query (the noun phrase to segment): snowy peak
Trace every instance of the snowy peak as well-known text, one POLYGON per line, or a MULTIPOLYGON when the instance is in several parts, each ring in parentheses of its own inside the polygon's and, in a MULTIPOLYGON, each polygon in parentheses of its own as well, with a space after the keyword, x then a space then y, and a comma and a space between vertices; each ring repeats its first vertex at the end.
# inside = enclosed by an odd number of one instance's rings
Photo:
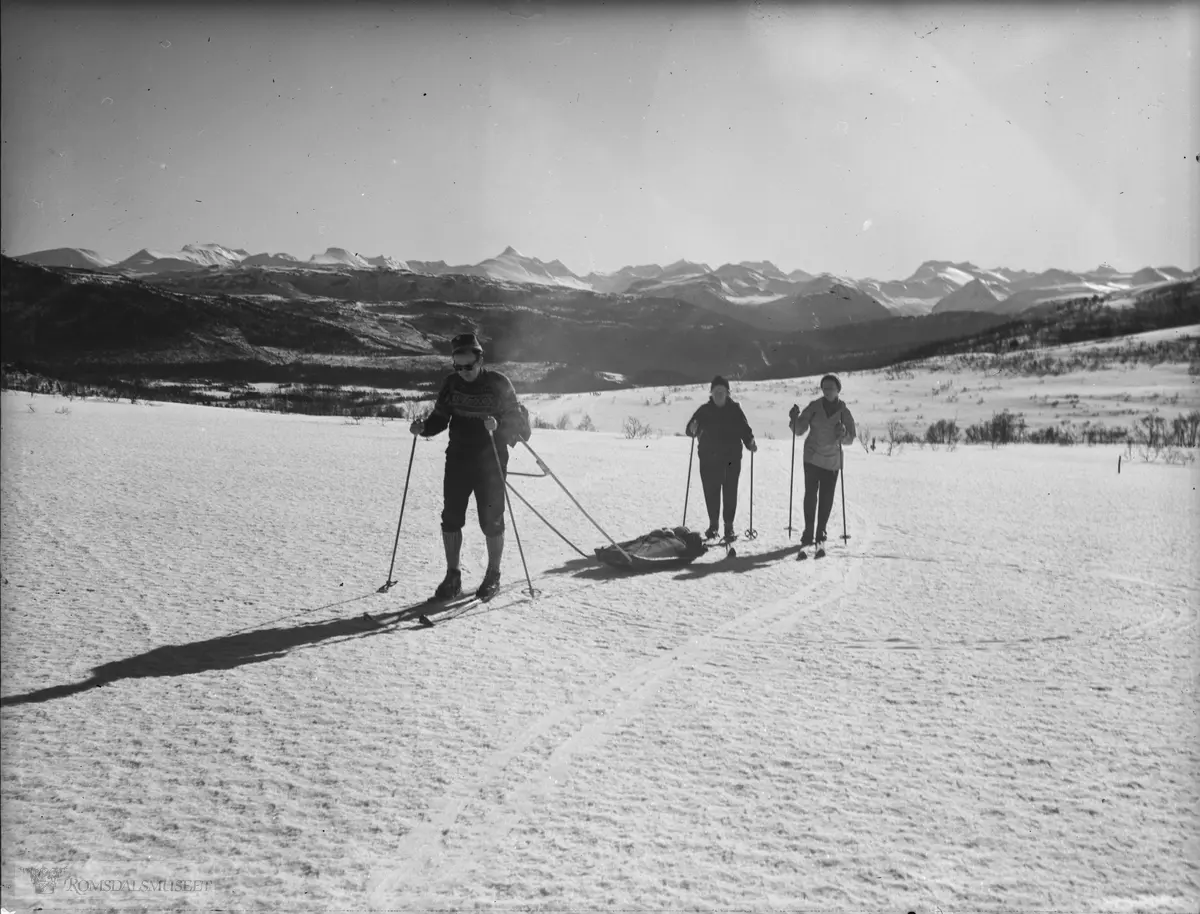
POLYGON ((1166 271, 1174 268, 1160 268, 1146 267, 1133 274, 1130 279, 1131 284, 1135 286, 1157 284, 1183 278, 1182 271, 1175 271, 1181 275, 1173 276, 1166 271))
POLYGON ((409 265, 403 261, 397 260, 387 255, 381 255, 381 256, 365 258, 368 264, 378 269, 385 269, 403 271, 409 271, 409 265))
POLYGON ((178 256, 182 259, 190 260, 202 266, 212 266, 223 267, 232 265, 240 262, 244 259, 244 255, 240 255, 234 251, 219 244, 205 243, 207 244, 185 244, 178 256))
POLYGON ((579 279, 579 277, 571 271, 559 260, 556 259, 551 262, 544 265, 547 271, 553 276, 563 278, 572 278, 579 279))
POLYGON ((990 286, 981 279, 977 278, 945 296, 932 308, 932 313, 941 313, 949 311, 991 311, 1000 300, 990 286))
POLYGON ((743 261, 736 265, 755 272, 769 279, 786 280, 790 277, 786 274, 770 261, 761 261, 757 262, 749 261, 743 261))
POLYGON ((713 272, 707 264, 690 262, 683 258, 663 268, 661 276, 665 279, 670 278, 678 278, 688 276, 699 276, 713 272))
POLYGON ((309 259, 309 264, 324 266, 347 266, 362 269, 368 269, 371 265, 359 255, 337 247, 330 247, 322 254, 314 255, 309 259))
POLYGON ((949 284, 956 288, 964 286, 975 278, 978 268, 968 262, 956 263, 941 261, 926 261, 905 281, 911 283, 924 283, 928 284, 941 283, 949 284))
POLYGON ((44 266, 53 266, 92 270, 101 269, 111 266, 115 262, 103 257, 93 250, 81 248, 57 248, 20 255, 19 259, 44 266))
POLYGON ((290 267, 298 265, 300 261, 292 255, 282 252, 273 254, 265 252, 246 256, 241 262, 243 266, 281 266, 290 267))
POLYGON ((477 268, 490 278, 501 281, 561 286, 582 289, 587 289, 591 287, 556 260, 553 268, 537 259, 522 255, 509 245, 500 255, 486 260, 477 265, 477 268))
POLYGON ((162 273, 183 272, 202 269, 209 264, 200 262, 201 258, 182 252, 162 252, 144 248, 125 260, 113 265, 112 269, 124 272, 141 273, 162 273))

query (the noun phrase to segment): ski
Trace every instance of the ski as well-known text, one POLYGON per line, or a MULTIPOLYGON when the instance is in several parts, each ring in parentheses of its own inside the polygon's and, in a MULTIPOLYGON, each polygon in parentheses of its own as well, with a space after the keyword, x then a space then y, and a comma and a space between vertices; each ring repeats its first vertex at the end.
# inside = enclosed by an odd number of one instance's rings
MULTIPOLYGON (((454 613, 450 618, 454 618, 461 615, 477 606, 489 603, 503 591, 502 587, 486 597, 482 597, 477 594, 464 594, 446 601, 438 601, 442 607, 454 613)), ((425 613, 421 613, 416 621, 423 627, 432 627, 436 624, 425 613)))
POLYGON ((732 544, 738 540, 738 534, 733 534, 729 536, 724 536, 718 539, 712 538, 706 540, 706 546, 709 548, 724 548, 726 553, 723 559, 737 558, 737 553, 732 544))
POLYGON ((726 554, 725 559, 737 559, 737 551, 733 545, 738 539, 738 535, 735 533, 722 537, 718 544, 722 546, 726 549, 726 554))
POLYGON ((428 611, 448 611, 468 607, 478 601, 478 597, 468 593, 444 599, 433 597, 426 602, 427 610, 419 613, 417 619, 418 624, 424 627, 433 627, 434 623, 428 616, 428 611))

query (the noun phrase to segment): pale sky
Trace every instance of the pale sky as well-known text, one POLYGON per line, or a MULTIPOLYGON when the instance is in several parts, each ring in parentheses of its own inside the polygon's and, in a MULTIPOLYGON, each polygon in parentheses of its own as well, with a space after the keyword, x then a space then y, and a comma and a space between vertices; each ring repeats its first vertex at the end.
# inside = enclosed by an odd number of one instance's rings
POLYGON ((770 260, 783 268, 883 279, 908 277, 923 260, 969 260, 981 267, 1090 269, 1105 261, 1124 271, 1149 265, 1200 266, 1200 3, 1170 4, 963 4, 854 6, 739 4, 599 5, 517 2, 471 5, 269 3, 261 6, 6 4, 2 16, 3 179, 1 248, 9 256, 68 245, 120 260, 143 247, 166 251, 201 242, 307 257, 333 246, 369 255, 475 264, 508 246, 581 273, 649 262, 770 260))

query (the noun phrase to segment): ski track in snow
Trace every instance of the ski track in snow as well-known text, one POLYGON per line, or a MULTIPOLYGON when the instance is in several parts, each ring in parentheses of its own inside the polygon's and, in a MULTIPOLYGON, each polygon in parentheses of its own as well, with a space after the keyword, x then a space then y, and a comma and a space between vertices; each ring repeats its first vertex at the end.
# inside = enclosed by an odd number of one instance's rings
MULTIPOLYGON (((444 438, 418 444, 392 591, 381 596, 412 439, 403 427, 181 406, 87 402, 3 394, 3 421, 3 904, 22 911, 37 900, 21 867, 61 863, 77 878, 210 878, 214 893, 170 898, 173 911, 273 906, 294 911, 492 907, 559 909, 1195 910, 1200 896, 1197 584, 1196 468, 1130 463, 1116 475, 1116 449, 1028 447, 847 456, 847 544, 835 501, 828 557, 795 562, 803 495, 797 458, 793 540, 786 535, 789 444, 766 437, 792 399, 757 413, 754 523, 760 535, 726 563, 717 549, 687 568, 630 576, 582 559, 513 498, 520 537, 538 595, 530 600, 515 539, 508 539, 503 592, 492 602, 434 615, 435 627, 418 631, 413 610, 443 572, 438 523, 444 438)), ((681 519, 687 439, 626 440, 617 435, 538 431, 530 442, 603 527, 620 540, 681 519)), ((517 490, 586 552, 605 541, 550 479, 514 479, 517 490)), ((485 550, 472 512, 464 541, 464 588, 477 585, 485 550)), ((646 397, 632 391, 588 400, 602 428, 646 397)), ((133 911, 145 898, 62 896, 73 911, 100 902, 133 911)), ((694 473, 687 523, 703 527, 703 499, 694 473)), ((748 464, 744 465, 738 530, 748 525, 748 464)), ((657 408, 682 426, 695 403, 657 408)), ((534 468, 519 449, 512 468, 534 468)))
MULTIPOLYGON (((681 669, 704 660, 722 650, 724 641, 746 641, 787 630, 799 615, 854 592, 860 568, 852 566, 833 590, 815 603, 799 601, 792 592, 754 609, 734 612, 733 617, 710 632, 689 637, 681 646, 613 677, 600 689, 544 715, 516 739, 484 762, 476 778, 460 786, 438 815, 409 834, 399 848, 398 856, 406 861, 404 873, 422 877, 435 860, 441 879, 458 879, 477 857, 504 840, 536 800, 543 803, 556 784, 566 782, 572 756, 596 750, 614 731, 638 714, 663 683, 681 669), (466 856, 447 861, 437 849, 441 837, 449 833, 470 801, 503 780, 503 772, 510 762, 537 740, 577 716, 585 718, 582 725, 560 740, 543 765, 492 809, 483 823, 473 826, 465 837, 466 856)), ((371 901, 386 910, 393 893, 403 885, 402 876, 393 875, 377 880, 371 888, 371 901)), ((751 557, 754 544, 740 543, 744 556, 751 557)), ((825 558, 822 570, 836 567, 825 558)), ((856 512, 855 520, 866 520, 856 512)))

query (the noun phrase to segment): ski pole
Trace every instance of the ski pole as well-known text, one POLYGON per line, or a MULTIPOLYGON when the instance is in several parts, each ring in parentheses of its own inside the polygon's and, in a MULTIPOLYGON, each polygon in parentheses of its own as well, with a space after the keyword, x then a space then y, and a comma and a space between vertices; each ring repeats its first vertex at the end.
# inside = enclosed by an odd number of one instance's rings
POLYGON ((748 539, 755 539, 757 536, 757 532, 754 528, 753 521, 754 482, 754 451, 750 451, 750 505, 749 514, 750 518, 749 527, 744 534, 748 539))
POLYGON ((489 438, 492 446, 500 479, 504 487, 504 494, 510 520, 512 524, 514 533, 526 578, 531 599, 536 595, 531 581, 514 515, 511 508, 511 501, 508 496, 508 488, 505 476, 505 470, 500 460, 498 450, 492 430, 488 429, 489 438))
POLYGON ((845 487, 845 479, 844 456, 841 444, 839 442, 839 461, 841 465, 841 495, 843 519, 843 533, 842 538, 844 542, 848 540, 850 536, 846 530, 845 487))
POLYGON ((689 494, 690 496, 690 483, 695 445, 695 436, 691 436, 691 442, 689 452, 689 464, 687 480, 687 486, 685 490, 685 502, 681 526, 686 527, 686 522, 689 494))
POLYGON ((418 436, 414 433, 412 449, 405 480, 400 516, 397 527, 391 563, 385 584, 378 589, 376 593, 386 593, 396 582, 391 577, 393 570, 398 547, 398 542, 408 490, 418 436))
POLYGON ((790 419, 789 428, 792 432, 791 461, 791 468, 789 478, 789 520, 788 527, 789 539, 791 538, 793 530, 792 524, 793 508, 794 484, 795 445, 796 435, 794 426, 795 420, 799 413, 798 405, 794 404, 789 414, 790 419))

